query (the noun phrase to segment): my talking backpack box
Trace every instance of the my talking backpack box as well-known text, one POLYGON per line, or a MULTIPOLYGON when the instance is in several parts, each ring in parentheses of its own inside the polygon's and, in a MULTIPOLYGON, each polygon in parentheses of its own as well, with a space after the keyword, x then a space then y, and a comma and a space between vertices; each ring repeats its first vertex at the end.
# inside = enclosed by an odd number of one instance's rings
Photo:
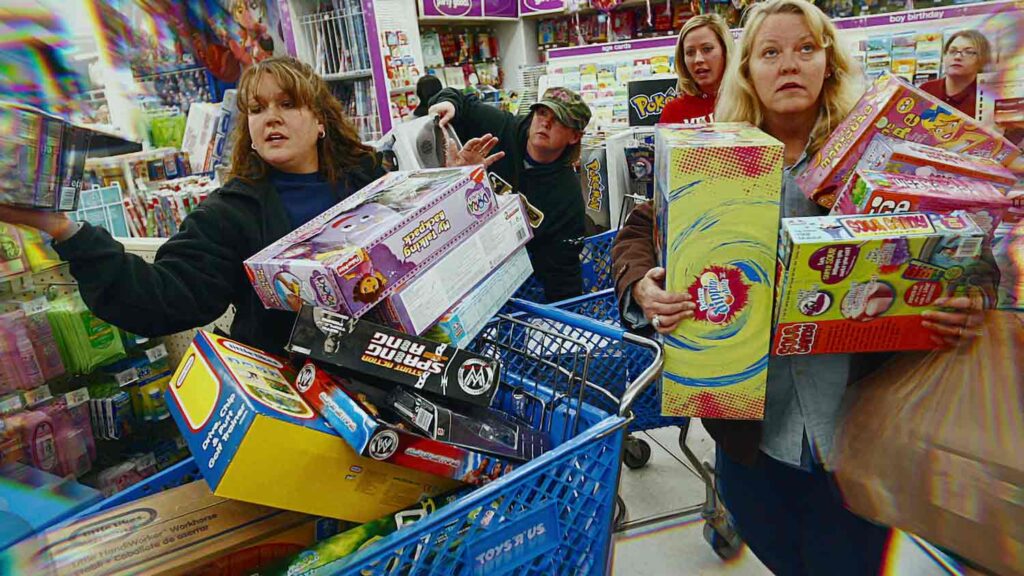
POLYGON ((872 171, 904 174, 927 177, 942 177, 985 181, 1005 194, 1019 179, 1013 172, 994 160, 961 154, 942 148, 890 137, 879 134, 872 138, 857 164, 858 168, 872 171))
POLYGON ((890 75, 884 75, 874 81, 852 111, 810 161, 809 165, 795 180, 807 197, 831 209, 839 192, 875 136, 879 134, 941 148, 959 154, 965 154, 995 160, 1018 174, 1024 174, 1024 160, 1019 149, 994 131, 900 78, 890 75))
POLYGON ((368 318, 410 334, 422 334, 438 321, 445 312, 458 302, 529 241, 533 235, 525 205, 520 194, 510 194, 497 197, 499 209, 477 231, 430 266, 396 288, 396 292, 377 305, 368 318))
POLYGON ((331 374, 308 360, 297 377, 296 387, 305 399, 320 413, 357 453, 381 461, 476 485, 485 484, 513 470, 514 466, 511 461, 426 437, 412 432, 403 423, 401 417, 388 407, 388 390, 331 374))
POLYGON ((763 418, 769 344, 778 234, 778 218, 782 179, 783 144, 752 126, 739 123, 718 123, 709 125, 657 127, 656 138, 655 242, 660 264, 666 268, 666 290, 691 295, 698 306, 693 319, 681 322, 674 332, 664 337, 665 363, 662 384, 662 414, 672 416, 743 419, 763 418))
POLYGON ((1011 201, 996 188, 984 181, 953 178, 940 178, 867 171, 858 168, 832 210, 832 215, 901 213, 908 212, 932 212, 946 214, 959 210, 967 212, 973 221, 989 234, 997 227, 1011 205, 1011 201))
POLYGON ((354 321, 323 309, 304 306, 297 316, 288 346, 289 351, 345 369, 349 374, 370 381, 376 381, 410 387, 471 404, 489 406, 497 393, 500 379, 500 364, 493 359, 424 338, 407 334, 363 320, 354 321))
POLYGON ((906 213, 883 215, 831 216, 783 219, 779 250, 780 284, 776 328, 772 351, 775 355, 820 354, 935 349, 932 332, 922 326, 921 312, 938 309, 933 303, 942 296, 961 295, 973 287, 982 288, 993 276, 980 259, 986 233, 965 214, 906 213))
POLYGON ((0 573, 55 576, 102 576, 111 574, 218 575, 246 573, 266 562, 301 550, 332 533, 322 534, 323 522, 312 516, 224 498, 212 494, 204 482, 198 481, 148 496, 43 532, 0 553, 0 573))
POLYGON ((209 486, 217 496, 361 523, 413 504, 423 496, 452 488, 457 482, 358 456, 300 396, 292 384, 294 372, 279 360, 247 346, 201 331, 188 348, 168 388, 165 401, 209 486))
POLYGON ((391 294, 406 281, 438 260, 479 228, 497 209, 497 203, 482 166, 389 173, 246 260, 245 267, 250 280, 264 305, 271 308, 297 311, 304 303, 357 317, 391 294))

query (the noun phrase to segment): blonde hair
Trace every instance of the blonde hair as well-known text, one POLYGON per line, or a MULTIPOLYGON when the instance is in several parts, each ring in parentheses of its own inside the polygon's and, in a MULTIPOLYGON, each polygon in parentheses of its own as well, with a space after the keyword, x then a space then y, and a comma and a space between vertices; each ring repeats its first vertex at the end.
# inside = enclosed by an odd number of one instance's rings
POLYGON ((683 26, 680 31, 675 52, 675 68, 678 79, 678 90, 688 95, 695 96, 699 94, 700 90, 696 82, 685 65, 684 42, 686 36, 691 32, 702 27, 708 27, 714 32, 718 39, 723 52, 724 63, 728 65, 734 45, 732 35, 724 19, 717 14, 702 14, 690 18, 683 26))
POLYGON ((767 2, 755 4, 748 14, 739 49, 739 57, 729 66, 722 84, 715 114, 716 120, 726 122, 747 122, 762 128, 765 118, 763 106, 755 91, 750 74, 750 61, 755 40, 767 17, 779 14, 795 14, 803 17, 817 45, 826 51, 826 73, 820 97, 820 111, 811 132, 807 150, 808 156, 818 151, 837 126, 846 118, 863 92, 862 74, 846 48, 837 41, 837 30, 829 18, 818 8, 805 0, 768 0, 767 2))
POLYGON ((979 31, 972 29, 958 31, 952 34, 947 40, 943 49, 943 55, 946 55, 952 42, 958 38, 964 38, 971 42, 978 52, 978 71, 982 70, 991 62, 991 47, 986 37, 979 31))
POLYGON ((273 57, 253 65, 244 71, 238 83, 237 105, 239 116, 235 123, 234 142, 230 175, 247 180, 257 180, 266 176, 268 165, 251 146, 252 142, 248 127, 249 108, 255 104, 255 96, 260 80, 268 74, 298 107, 308 107, 325 128, 325 136, 317 141, 317 150, 319 171, 331 184, 343 179, 347 170, 360 164, 363 159, 372 155, 372 148, 362 143, 356 129, 347 119, 340 102, 333 96, 324 80, 308 65, 290 57, 273 57))

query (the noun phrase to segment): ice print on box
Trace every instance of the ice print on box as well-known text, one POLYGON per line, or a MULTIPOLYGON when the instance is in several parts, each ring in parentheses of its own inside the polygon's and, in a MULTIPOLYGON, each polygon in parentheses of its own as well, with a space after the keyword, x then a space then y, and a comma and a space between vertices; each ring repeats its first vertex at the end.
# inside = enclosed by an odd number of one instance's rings
POLYGON ((950 106, 897 77, 885 75, 875 80, 853 110, 811 160, 810 164, 797 178, 797 183, 806 196, 827 207, 832 207, 839 193, 875 136, 880 135, 937 147, 959 154, 965 154, 997 161, 1019 175, 1024 174, 1024 160, 1019 149, 1006 139, 950 106))
POLYGON ((994 301, 994 270, 980 258, 986 233, 965 212, 951 214, 913 213, 797 218, 784 219, 779 248, 780 286, 776 309, 777 321, 772 353, 778 355, 794 355, 933 349, 932 332, 921 325, 920 313, 936 309, 934 302, 943 296, 977 293, 983 295, 988 304, 994 301))
POLYGON ((481 226, 497 209, 496 201, 481 167, 391 172, 247 260, 246 271, 263 304, 269 308, 298 310, 304 303, 359 317, 375 304, 395 292, 404 282, 442 257, 481 226))
POLYGON ((714 125, 658 127, 656 137, 655 240, 661 263, 666 269, 666 290, 690 294, 697 305, 694 318, 681 323, 674 333, 664 336, 665 366, 662 384, 662 414, 672 416, 744 419, 763 418, 773 296, 783 151, 782 144, 749 124, 719 123, 714 125))

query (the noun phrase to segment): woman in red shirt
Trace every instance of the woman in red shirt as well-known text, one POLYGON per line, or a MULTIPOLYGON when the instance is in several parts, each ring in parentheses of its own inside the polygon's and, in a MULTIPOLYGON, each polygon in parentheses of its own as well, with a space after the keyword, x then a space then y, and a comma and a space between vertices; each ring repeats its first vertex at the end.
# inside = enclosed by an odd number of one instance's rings
POLYGON ((716 14, 704 14, 690 18, 681 29, 675 53, 675 66, 678 77, 678 87, 680 96, 667 103, 660 117, 659 123, 685 123, 712 122, 718 91, 733 45, 732 36, 724 20, 716 14))
POLYGON ((990 47, 986 37, 976 30, 963 30, 955 33, 947 40, 943 54, 943 59, 945 76, 922 84, 921 89, 971 117, 976 117, 977 75, 990 61, 990 47))

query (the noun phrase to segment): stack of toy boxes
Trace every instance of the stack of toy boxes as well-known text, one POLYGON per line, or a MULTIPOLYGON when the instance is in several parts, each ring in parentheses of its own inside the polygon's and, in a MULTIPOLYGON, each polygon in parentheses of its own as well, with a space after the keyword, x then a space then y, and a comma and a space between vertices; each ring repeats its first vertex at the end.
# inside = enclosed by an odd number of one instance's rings
POLYGON ((660 127, 656 134, 656 245, 661 264, 666 270, 665 290, 690 294, 698 306, 694 319, 680 323, 673 333, 665 336, 665 364, 662 385, 663 415, 715 418, 754 419, 763 418, 778 235, 779 200, 782 186, 783 145, 751 125, 719 123, 713 125, 660 127))
POLYGON ((939 100, 897 77, 886 74, 875 81, 848 116, 811 160, 810 164, 796 179, 806 196, 827 207, 831 207, 873 138, 879 134, 941 148, 959 154, 966 154, 997 161, 1018 174, 1024 173, 1024 160, 1019 149, 1003 137, 939 100))

